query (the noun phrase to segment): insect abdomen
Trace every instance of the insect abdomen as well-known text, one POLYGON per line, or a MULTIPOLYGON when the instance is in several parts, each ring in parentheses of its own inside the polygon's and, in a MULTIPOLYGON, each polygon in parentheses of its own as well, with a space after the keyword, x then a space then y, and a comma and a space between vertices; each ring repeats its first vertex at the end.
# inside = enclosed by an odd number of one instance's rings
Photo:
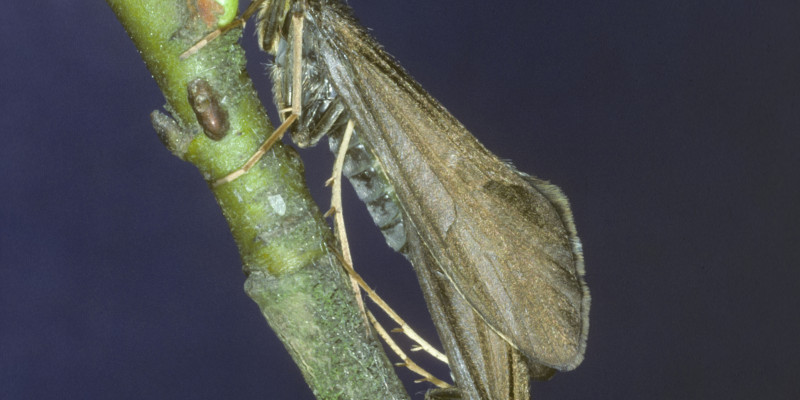
MULTIPOLYGON (((354 132, 349 144, 343 168, 343 175, 349 179, 358 196, 365 204, 376 225, 380 228, 389 246, 396 251, 402 251, 406 243, 406 235, 402 215, 402 211, 396 198, 393 186, 389 182, 378 162, 360 139, 358 135, 354 132)), ((329 136, 330 150, 336 154, 339 148, 341 132, 337 132, 329 136)))

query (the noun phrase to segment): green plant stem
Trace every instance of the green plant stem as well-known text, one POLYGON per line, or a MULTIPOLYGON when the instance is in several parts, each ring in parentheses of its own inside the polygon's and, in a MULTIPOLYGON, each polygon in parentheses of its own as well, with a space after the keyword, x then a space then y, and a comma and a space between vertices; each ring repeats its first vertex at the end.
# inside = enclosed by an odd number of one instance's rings
MULTIPOLYGON (((239 249, 247 277, 245 289, 289 351, 318 399, 404 399, 408 397, 380 345, 369 332, 339 261, 330 251, 334 240, 305 186, 301 164, 294 150, 278 144, 251 170, 237 180, 212 189, 227 220, 239 249)), ((180 61, 178 56, 211 28, 189 11, 186 0, 107 0, 132 39, 166 98, 174 122, 162 114, 154 115, 154 122, 166 146, 181 158, 196 165, 206 180, 211 182, 238 168, 256 149, 272 129, 244 68, 244 53, 236 43, 241 33, 239 29, 228 32, 185 61, 180 61), (217 92, 230 122, 229 134, 219 142, 204 136, 187 99, 187 83, 198 78, 206 79, 217 92)))

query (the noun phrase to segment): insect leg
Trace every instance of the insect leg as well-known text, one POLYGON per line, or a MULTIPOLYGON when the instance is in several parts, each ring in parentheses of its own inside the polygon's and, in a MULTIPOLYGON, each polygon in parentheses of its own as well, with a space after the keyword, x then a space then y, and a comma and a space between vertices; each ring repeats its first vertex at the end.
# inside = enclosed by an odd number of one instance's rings
POLYGON ((292 15, 292 21, 291 25, 293 34, 293 40, 292 55, 293 59, 292 72, 293 78, 291 114, 272 134, 244 164, 242 167, 219 179, 212 183, 212 187, 216 187, 234 180, 248 172, 266 153, 276 141, 280 140, 286 131, 299 116, 302 110, 302 54, 303 16, 301 11, 292 15))
MULTIPOLYGON (((353 264, 346 233, 342 211, 341 183, 342 169, 347 148, 346 146, 341 146, 334 165, 332 177, 326 181, 326 186, 331 186, 332 193, 331 206, 329 210, 325 215, 326 217, 332 214, 334 218, 334 225, 345 263, 352 266, 353 264)), ((358 283, 352 275, 350 275, 351 286, 356 295, 359 307, 366 320, 365 310, 358 283)), ((354 120, 349 119, 341 142, 348 143, 352 134, 354 126, 354 120)))
POLYGON ((435 385, 439 388, 444 389, 452 388, 451 385, 437 378, 421 367, 408 357, 391 337, 377 320, 371 312, 368 312, 367 315, 370 321, 375 328, 378 334, 395 353, 401 358, 402 362, 400 363, 395 363, 395 366, 405 367, 423 377, 414 381, 416 383, 429 382, 435 385))
MULTIPOLYGON (((416 343, 412 351, 423 350, 444 363, 448 363, 447 357, 422 338, 372 289, 368 286, 361 276, 353 269, 342 213, 341 192, 341 179, 344 163, 348 153, 351 149, 349 143, 355 126, 353 119, 348 119, 344 132, 339 140, 337 155, 332 176, 325 184, 332 186, 332 195, 331 208, 325 216, 334 215, 334 226, 337 236, 342 244, 342 259, 346 271, 354 284, 360 286, 371 300, 400 326, 395 331, 403 333, 416 343)), ((392 349, 401 357, 408 368, 424 377, 426 381, 430 381, 441 387, 449 386, 423 370, 406 356, 403 352, 396 348, 391 339, 384 338, 392 349)), ((329 128, 338 124, 338 117, 342 115, 341 111, 337 111, 339 102, 334 101, 328 111, 334 110, 329 116, 327 111, 326 115, 318 125, 329 128)), ((380 333, 382 328, 376 327, 380 333)))

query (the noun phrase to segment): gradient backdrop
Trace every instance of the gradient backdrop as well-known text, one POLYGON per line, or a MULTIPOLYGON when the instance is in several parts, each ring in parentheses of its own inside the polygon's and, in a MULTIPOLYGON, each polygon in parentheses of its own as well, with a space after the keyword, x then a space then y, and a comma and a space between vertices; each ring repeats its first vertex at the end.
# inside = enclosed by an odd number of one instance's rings
MULTIPOLYGON (((580 368, 533 387, 536 399, 800 399, 799 239, 800 207, 800 7, 797 2, 691 1, 644 1, 568 2, 559 1, 351 0, 358 17, 399 61, 489 148, 524 171, 552 180, 569 195, 584 246, 592 303, 588 352, 580 368)), ((147 115, 165 102, 133 46, 105 2, 12 1, 0 12, 0 136, 0 398, 311 399, 311 394, 283 348, 241 288, 244 280, 234 242, 208 188, 194 168, 162 148, 147 115)), ((357 265, 373 286, 428 337, 434 336, 411 266, 387 248, 365 211, 348 188, 347 217, 357 265)), ((315 196, 327 206, 329 192, 321 186, 333 163, 326 147, 301 152, 315 196)), ((243 39, 250 60, 249 69, 273 115, 269 83, 262 71, 268 57, 258 52, 251 24, 243 39)), ((420 399, 427 386, 413 383, 410 373, 400 372, 414 398, 420 399)), ((442 376, 447 371, 422 359, 442 376)))

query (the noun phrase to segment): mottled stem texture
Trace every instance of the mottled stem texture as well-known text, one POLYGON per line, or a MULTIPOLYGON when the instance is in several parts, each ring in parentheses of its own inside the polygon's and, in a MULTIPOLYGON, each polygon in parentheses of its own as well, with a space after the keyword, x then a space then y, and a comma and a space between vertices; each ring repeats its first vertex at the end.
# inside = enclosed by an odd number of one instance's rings
MULTIPOLYGON (((408 399, 407 394, 378 342, 370 332, 357 306, 356 298, 334 252, 334 239, 306 188, 301 164, 294 150, 278 143, 252 170, 232 182, 211 188, 229 225, 240 252, 246 276, 245 291, 256 303, 297 364, 317 399, 408 399)), ((180 60, 179 55, 216 26, 215 10, 205 9, 210 2, 179 0, 106 0, 133 41, 165 96, 170 117, 157 111, 151 115, 154 126, 167 148, 180 158, 195 165, 206 181, 211 182, 240 167, 273 129, 244 69, 244 52, 236 43, 242 31, 237 29, 230 30, 186 60, 180 60)))

